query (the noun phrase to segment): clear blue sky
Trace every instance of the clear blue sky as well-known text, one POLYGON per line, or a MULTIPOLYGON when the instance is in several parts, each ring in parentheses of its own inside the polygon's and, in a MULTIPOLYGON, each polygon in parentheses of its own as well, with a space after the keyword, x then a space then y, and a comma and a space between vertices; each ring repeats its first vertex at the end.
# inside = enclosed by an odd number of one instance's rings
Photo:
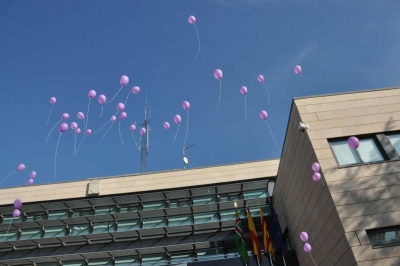
POLYGON ((187 144, 197 144, 187 152, 193 167, 197 167, 276 158, 281 154, 292 97, 367 89, 400 85, 398 64, 400 57, 400 2, 395 0, 369 1, 344 0, 328 1, 297 0, 275 1, 252 0, 154 1, 19 1, 3 0, 0 4, 0 76, 1 96, 0 181, 14 170, 19 163, 26 163, 26 170, 14 175, 0 186, 25 186, 31 170, 37 171, 36 184, 136 173, 140 171, 140 153, 135 148, 128 128, 131 123, 142 120, 146 89, 152 105, 152 126, 147 172, 182 168, 182 149, 186 127, 186 115, 181 103, 186 99, 191 102, 189 131, 187 144), (119 77, 124 74, 129 76, 130 82, 112 103, 105 107, 103 118, 99 118, 100 106, 96 99, 91 102, 89 126, 95 132, 115 111, 115 104, 124 100, 129 89, 134 85, 141 86, 141 93, 130 97, 126 110, 129 118, 121 123, 125 146, 120 143, 117 122, 103 141, 98 145, 101 133, 89 137, 82 145, 78 157, 72 157, 73 134, 71 130, 61 136, 57 160, 57 178, 53 175, 54 153, 59 132, 55 131, 45 144, 46 135, 64 111, 70 114, 69 122, 76 121, 83 125, 75 116, 78 111, 86 112, 88 91, 92 89, 111 98, 119 88, 119 77), (182 123, 175 144, 163 125, 164 121, 170 121, 172 133, 177 129, 172 117, 176 114, 182 115, 182 123), (197 38, 194 26, 187 22, 188 15, 196 15, 202 50, 196 60, 197 38), (220 83, 212 76, 215 68, 223 69, 221 108, 216 110, 220 83), (264 108, 269 114, 268 122, 280 147, 275 146, 266 125, 257 115, 264 108), (296 76, 292 71, 295 64, 301 64, 305 77, 322 76, 314 81, 296 76), (244 97, 238 92, 242 85, 248 86, 247 104, 248 122, 244 116, 244 97), (267 105, 267 92, 256 79, 258 74, 263 74, 271 96, 271 105, 267 105), (50 124, 46 125, 50 107, 49 99, 52 95, 57 98, 50 124))

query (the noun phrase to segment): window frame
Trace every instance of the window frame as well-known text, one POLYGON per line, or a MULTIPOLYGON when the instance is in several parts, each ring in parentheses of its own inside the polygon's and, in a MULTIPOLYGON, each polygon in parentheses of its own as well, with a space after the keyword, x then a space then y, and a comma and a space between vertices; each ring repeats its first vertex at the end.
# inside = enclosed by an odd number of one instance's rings
POLYGON ((389 247, 396 246, 400 246, 400 225, 396 226, 394 226, 379 228, 374 229, 366 230, 367 236, 371 246, 373 249, 389 247), (389 232, 393 231, 394 231, 398 239, 397 241, 389 243, 374 244, 373 245, 371 241, 370 234, 379 233, 384 233, 389 232))

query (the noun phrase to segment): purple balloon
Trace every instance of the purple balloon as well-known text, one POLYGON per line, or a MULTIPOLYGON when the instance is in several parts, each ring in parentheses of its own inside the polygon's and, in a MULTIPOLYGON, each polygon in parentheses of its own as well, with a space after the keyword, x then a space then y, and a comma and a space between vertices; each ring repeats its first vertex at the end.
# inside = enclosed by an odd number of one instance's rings
POLYGON ((121 76, 120 80, 120 84, 123 86, 127 85, 129 83, 129 79, 128 76, 124 75, 122 76, 121 76))
POLYGON ((349 147, 353 149, 357 149, 359 146, 360 142, 358 138, 354 136, 350 136, 352 137, 349 137, 348 142, 349 147))
POLYGON ((83 120, 85 117, 83 113, 84 112, 78 112, 77 114, 77 118, 81 120, 83 120))
POLYGON ((136 130, 136 126, 133 124, 131 125, 130 126, 130 131, 132 131, 132 132, 136 130))
POLYGON ((296 65, 294 68, 294 70, 295 74, 300 75, 302 71, 302 69, 300 65, 296 65))
POLYGON ((315 162, 312 164, 312 168, 314 172, 318 172, 320 170, 320 166, 319 163, 315 162))
POLYGON ((70 128, 74 130, 77 129, 78 126, 76 122, 71 122, 70 127, 70 128))
POLYGON ((34 179, 30 179, 29 178, 28 183, 29 186, 33 185, 34 181, 34 179))
POLYGON ((308 253, 312 250, 312 249, 311 245, 309 243, 305 243, 303 249, 304 247, 304 251, 308 253))
POLYGON ((67 131, 68 129, 68 125, 66 123, 62 123, 60 126, 60 132, 63 133, 67 131))
POLYGON ((101 105, 104 105, 106 102, 106 96, 102 94, 100 96, 99 94, 98 101, 101 105))
POLYGON ((116 120, 116 116, 111 116, 110 120, 111 122, 115 122, 116 120))
POLYGON ((195 16, 192 15, 188 17, 188 21, 190 24, 194 24, 196 21, 196 20, 195 16))
POLYGON ((184 101, 182 104, 182 107, 187 110, 190 108, 190 103, 188 101, 184 101))
POLYGON ((15 218, 20 216, 21 213, 19 209, 15 209, 13 212, 13 217, 15 217, 15 218))
POLYGON ((63 113, 62 115, 62 119, 65 120, 69 119, 69 114, 67 113, 63 113))
POLYGON ((241 94, 246 95, 248 91, 247 88, 248 87, 242 86, 240 89, 241 94))
POLYGON ((145 135, 147 131, 146 130, 145 128, 141 128, 140 133, 141 136, 145 135))
POLYGON ((169 122, 164 122, 164 124, 163 125, 166 130, 169 130, 170 129, 170 125, 169 122))
POLYGON ((14 202, 14 207, 17 209, 21 208, 22 204, 22 200, 20 199, 16 199, 14 202))
POLYGON ((127 113, 125 112, 121 112, 120 116, 119 117, 120 120, 123 120, 127 118, 127 113))
POLYGON ((19 164, 17 167, 17 171, 21 171, 25 170, 26 166, 23 164, 19 164))
POLYGON ((312 177, 315 182, 318 182, 321 178, 321 176, 319 172, 315 172, 312 177))
POLYGON ((260 118, 264 120, 266 120, 268 116, 267 112, 264 110, 262 110, 259 115, 260 118))
POLYGON ((264 79, 263 75, 259 75, 257 78, 257 80, 261 83, 265 82, 264 81, 264 79))
POLYGON ((86 136, 89 136, 92 132, 92 130, 91 129, 87 129, 85 133, 86 136))
POLYGON ((223 76, 223 72, 219 69, 216 69, 214 72, 214 77, 219 80, 221 80, 223 76))
POLYGON ((32 171, 30 174, 30 178, 33 179, 37 176, 37 175, 36 171, 32 171))
POLYGON ((177 115, 174 116, 174 120, 176 124, 180 124, 181 120, 181 116, 177 114, 177 115))
POLYGON ((116 107, 117 110, 120 111, 124 110, 125 106, 123 103, 118 103, 116 107))
POLYGON ((305 232, 301 232, 300 234, 300 238, 303 242, 307 242, 308 238, 308 234, 305 232))
POLYGON ((56 98, 55 97, 51 97, 50 100, 50 104, 53 105, 56 103, 56 98))
POLYGON ((81 129, 79 128, 78 127, 75 131, 76 134, 80 134, 81 133, 81 129))
POLYGON ((140 87, 136 86, 134 86, 131 90, 132 93, 135 94, 139 93, 140 91, 140 87))
POLYGON ((88 97, 91 99, 94 99, 92 98, 96 97, 96 91, 94 90, 90 90, 88 93, 88 97))

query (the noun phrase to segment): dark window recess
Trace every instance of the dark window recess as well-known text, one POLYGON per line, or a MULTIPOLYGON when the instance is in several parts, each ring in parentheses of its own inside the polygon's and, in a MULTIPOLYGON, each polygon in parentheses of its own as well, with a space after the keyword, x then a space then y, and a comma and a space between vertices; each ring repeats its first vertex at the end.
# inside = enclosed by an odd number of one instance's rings
POLYGON ((372 246, 375 247, 380 247, 396 245, 400 245, 400 226, 395 226, 397 227, 379 228, 381 229, 368 230, 367 233, 369 239, 372 246))

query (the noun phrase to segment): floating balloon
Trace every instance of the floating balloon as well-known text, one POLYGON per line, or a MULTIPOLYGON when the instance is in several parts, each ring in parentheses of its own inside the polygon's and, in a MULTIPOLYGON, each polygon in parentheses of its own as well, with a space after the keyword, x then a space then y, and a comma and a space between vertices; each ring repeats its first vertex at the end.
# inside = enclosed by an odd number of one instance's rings
POLYGON ((359 139, 357 137, 353 136, 352 136, 348 138, 348 146, 353 149, 357 149, 359 147, 360 143, 359 139))
POLYGON ((52 112, 53 106, 56 102, 56 98, 55 97, 51 97, 50 100, 51 107, 50 110, 49 116, 47 121, 47 125, 48 125, 52 112))
POLYGON ((78 125, 76 122, 72 122, 71 121, 70 128, 74 130, 77 129, 78 125))
POLYGON ((53 127, 50 131, 46 139, 46 144, 47 142, 47 141, 50 135, 57 125, 63 120, 68 120, 69 118, 69 114, 67 113, 63 113, 61 118, 53 127))
POLYGON ((14 206, 16 209, 20 209, 22 205, 22 200, 20 199, 16 199, 14 202, 14 206))
POLYGON ((195 16, 192 15, 188 17, 188 21, 189 23, 194 25, 197 35, 198 39, 198 50, 196 56, 197 59, 200 49, 200 39, 196 24, 196 22, 195 24, 196 20, 195 16))
POLYGON ((124 146, 124 142, 122 137, 120 127, 121 129, 120 123, 121 125, 121 121, 127 118, 127 113, 125 112, 121 112, 120 116, 119 117, 120 121, 119 119, 119 135, 122 143, 124 146))
POLYGON ((33 185, 34 181, 34 179, 30 179, 29 178, 28 183, 29 186, 33 185))
POLYGON ((214 77, 218 80, 220 81, 220 85, 219 98, 218 102, 217 109, 218 110, 220 102, 222 87, 221 83, 222 83, 223 72, 219 69, 216 69, 214 72, 214 77))
POLYGON ((100 117, 102 117, 102 113, 103 113, 104 106, 106 103, 106 96, 102 94, 103 95, 99 95, 98 100, 98 101, 101 106, 101 112, 100 117))
POLYGON ((247 122, 247 101, 246 96, 248 91, 247 87, 243 86, 240 88, 241 95, 242 93, 245 97, 245 116, 247 122))
POLYGON ((124 86, 128 84, 129 83, 129 79, 128 76, 124 75, 122 77, 121 75, 120 82, 121 86, 120 88, 111 100, 105 104, 108 104, 113 101, 118 94, 124 86))
POLYGON ((122 103, 118 103, 116 106, 117 111, 111 118, 111 119, 106 122, 108 123, 106 123, 98 130, 93 134, 95 134, 101 130, 107 125, 111 122, 115 122, 116 119, 116 117, 114 121, 112 121, 113 117, 115 117, 118 113, 119 112, 125 109, 125 105, 122 103))
POLYGON ((140 88, 138 86, 134 86, 128 93, 128 94, 125 101, 125 106, 126 106, 129 96, 131 93, 136 94, 138 94, 140 92, 140 88))
POLYGON ((174 116, 174 122, 178 125, 176 133, 174 137, 173 141, 173 143, 177 135, 179 130, 179 126, 181 122, 181 116, 177 114, 177 115, 174 116))
POLYGON ((84 114, 82 113, 84 112, 78 112, 77 114, 77 118, 81 120, 84 120, 85 118, 84 114))
POLYGON ((23 164, 19 164, 16 169, 17 170, 15 170, 0 182, 0 185, 5 181, 12 175, 16 172, 18 171, 19 172, 23 171, 24 169, 25 171, 26 166, 23 164))
POLYGON ((172 137, 174 138, 174 134, 172 133, 170 129, 170 125, 169 122, 164 122, 164 124, 163 125, 166 130, 168 130, 172 137))
POLYGON ((184 143, 186 143, 187 138, 188 134, 189 120, 189 115, 188 111, 189 113, 190 103, 188 101, 184 101, 182 104, 182 106, 187 112, 187 128, 186 135, 184 143))
POLYGON ((110 127, 108 129, 99 141, 98 143, 100 143, 102 140, 107 134, 110 130, 116 120, 116 116, 111 116, 110 120, 108 121, 111 122, 110 127))
POLYGON ((91 129, 87 129, 85 132, 86 137, 87 136, 91 135, 92 131, 91 129))
POLYGON ((59 130, 60 132, 57 143, 56 148, 55 154, 54 167, 54 172, 55 176, 53 177, 56 177, 56 164, 57 154, 60 138, 62 133, 66 132, 68 129, 68 124, 64 123, 63 122, 60 126, 59 130))
POLYGON ((294 73, 297 75, 307 79, 313 80, 314 79, 319 78, 319 76, 317 77, 312 78, 303 76, 301 73, 302 73, 302 69, 300 65, 295 65, 294 69, 294 73))
POLYGON ((270 97, 268 88, 267 87, 264 82, 264 77, 263 75, 259 75, 257 78, 257 80, 261 83, 262 83, 266 90, 268 95, 268 106, 270 102, 270 97))
POLYGON ((30 178, 33 179, 37 176, 37 173, 34 171, 33 170, 30 174, 30 178))
POLYGON ((138 144, 134 135, 134 131, 136 130, 136 125, 132 124, 131 126, 130 124, 130 130, 135 144, 138 149, 139 149, 138 144))
POLYGON ((148 131, 144 128, 141 128, 140 133, 141 136, 145 135, 147 132, 148 131))
POLYGON ((314 172, 318 172, 320 170, 320 166, 319 163, 315 162, 312 164, 312 168, 314 172))
POLYGON ((15 209, 13 212, 13 217, 18 218, 16 217, 20 217, 21 213, 19 209, 15 209))
POLYGON ((84 126, 84 130, 88 127, 89 115, 90 103, 91 99, 95 98, 96 96, 96 91, 94 90, 90 90, 88 93, 88 105, 87 110, 86 121, 86 125, 84 126))
POLYGON ((314 172, 313 176, 312 177, 315 182, 318 182, 321 178, 321 176, 319 172, 314 172))
POLYGON ((268 127, 272 137, 276 145, 277 147, 278 145, 272 133, 272 131, 267 121, 268 114, 267 113, 265 110, 262 110, 259 115, 261 119, 265 121, 268 127))
POLYGON ((312 255, 311 254, 312 247, 311 246, 309 243, 305 243, 303 247, 304 251, 307 253, 309 253, 315 266, 317 266, 317 265, 312 255))
POLYGON ((303 242, 307 242, 308 240, 308 234, 305 232, 301 232, 300 234, 300 238, 303 242))

